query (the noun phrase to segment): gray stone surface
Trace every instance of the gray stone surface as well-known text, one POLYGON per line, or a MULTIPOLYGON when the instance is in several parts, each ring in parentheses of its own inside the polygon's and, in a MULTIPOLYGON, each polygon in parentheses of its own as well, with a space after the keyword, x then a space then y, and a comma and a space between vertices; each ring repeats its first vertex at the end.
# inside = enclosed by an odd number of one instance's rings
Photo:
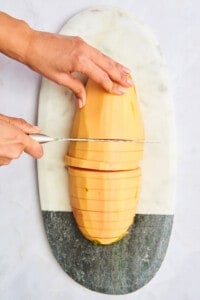
POLYGON ((129 234, 120 241, 110 246, 105 246, 95 245, 84 238, 77 227, 74 219, 72 213, 68 212, 58 212, 42 211, 43 218, 48 240, 54 255, 61 266, 69 276, 82 285, 92 290, 107 294, 126 294, 135 291, 147 283, 155 274, 159 268, 164 258, 167 248, 173 222, 173 215, 136 215, 135 221, 134 225, 130 228, 129 234))

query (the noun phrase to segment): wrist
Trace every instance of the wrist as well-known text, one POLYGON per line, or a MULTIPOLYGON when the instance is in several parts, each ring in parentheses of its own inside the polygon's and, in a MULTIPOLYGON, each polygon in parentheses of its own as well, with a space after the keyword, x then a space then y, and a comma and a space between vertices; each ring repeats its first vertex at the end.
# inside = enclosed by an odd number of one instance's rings
POLYGON ((27 23, 22 20, 19 20, 12 17, 4 13, 0 13, 0 52, 1 52, 6 55, 23 63, 26 63, 27 50, 29 45, 29 42, 31 38, 32 30, 27 23))
MULTIPOLYGON (((37 71, 36 65, 37 67, 37 61, 38 47, 42 46, 41 45, 40 42, 40 32, 36 30, 30 28, 30 30, 28 38, 28 42, 25 50, 25 54, 23 58, 23 63, 25 64, 32 69, 36 71, 37 71)), ((38 62, 38 66, 40 65, 38 62)))

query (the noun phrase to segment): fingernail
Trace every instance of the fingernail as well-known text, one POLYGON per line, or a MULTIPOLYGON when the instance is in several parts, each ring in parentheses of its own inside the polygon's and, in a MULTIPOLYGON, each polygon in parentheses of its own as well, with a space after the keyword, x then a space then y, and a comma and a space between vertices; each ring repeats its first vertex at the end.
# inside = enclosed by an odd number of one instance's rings
POLYGON ((131 86, 135 85, 134 84, 133 80, 129 77, 128 77, 126 82, 131 86))
POLYGON ((83 99, 81 98, 77 98, 78 106, 80 108, 84 107, 83 106, 83 99))
POLYGON ((121 95, 125 93, 126 92, 126 88, 122 87, 123 86, 118 86, 117 89, 117 93, 121 95))
POLYGON ((131 72, 131 70, 129 68, 125 67, 123 67, 123 71, 128 74, 132 73, 131 72))

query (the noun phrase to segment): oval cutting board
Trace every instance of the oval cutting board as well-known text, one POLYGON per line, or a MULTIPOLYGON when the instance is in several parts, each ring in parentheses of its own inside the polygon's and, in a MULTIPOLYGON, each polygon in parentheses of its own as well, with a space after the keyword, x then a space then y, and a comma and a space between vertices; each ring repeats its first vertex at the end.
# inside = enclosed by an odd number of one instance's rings
MULTIPOLYGON (((101 8, 97 7, 81 12, 69 20, 63 27, 60 33, 68 35, 76 35, 80 36, 92 45, 131 69, 137 89, 145 126, 146 138, 158 140, 159 143, 146 143, 142 165, 142 188, 135 222, 127 236, 115 244, 108 246, 94 245, 83 237, 76 226, 71 210, 69 202, 67 180, 67 172, 64 166, 64 156, 67 151, 68 143, 51 143, 44 145, 45 156, 38 163, 38 174, 41 209, 48 241, 56 259, 69 276, 82 285, 92 290, 108 294, 125 294, 135 291, 147 283, 155 274, 159 268, 164 258, 168 244, 173 221, 173 201, 176 163, 174 147, 174 126, 172 104, 166 68, 157 41, 147 26, 143 24, 134 17, 119 9, 113 8, 101 8)), ((73 94, 66 88, 61 87, 43 78, 40 92, 39 101, 38 123, 44 133, 52 136, 65 137, 69 135, 75 108, 73 94)))

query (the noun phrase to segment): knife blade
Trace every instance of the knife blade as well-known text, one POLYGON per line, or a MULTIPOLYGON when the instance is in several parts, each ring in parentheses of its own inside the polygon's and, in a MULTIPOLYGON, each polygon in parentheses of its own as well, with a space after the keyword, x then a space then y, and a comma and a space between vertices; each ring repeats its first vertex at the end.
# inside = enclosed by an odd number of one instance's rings
POLYGON ((69 138, 55 137, 51 137, 45 134, 40 134, 36 133, 38 134, 29 134, 30 137, 41 144, 52 142, 64 142, 68 141, 81 142, 124 142, 143 143, 159 143, 157 142, 159 141, 147 139, 149 140, 141 139, 133 139, 135 140, 129 139, 115 139, 97 138, 75 138, 67 137, 69 138))

